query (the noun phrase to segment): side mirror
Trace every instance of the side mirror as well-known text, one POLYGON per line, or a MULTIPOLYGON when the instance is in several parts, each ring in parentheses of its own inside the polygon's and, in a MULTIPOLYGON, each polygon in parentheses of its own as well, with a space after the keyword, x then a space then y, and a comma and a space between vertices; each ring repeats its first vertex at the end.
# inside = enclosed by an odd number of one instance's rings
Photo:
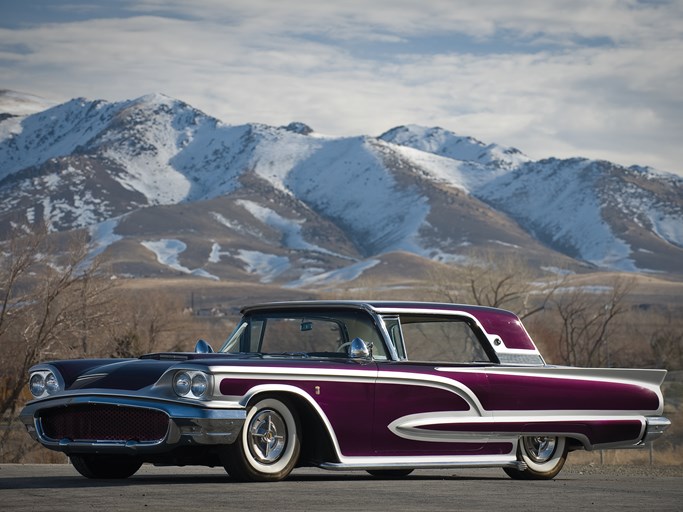
POLYGON ((195 347, 195 352, 198 353, 213 353, 214 351, 209 343, 202 339, 199 339, 196 344, 195 347))
POLYGON ((348 350, 348 354, 350 358, 359 359, 367 359, 371 358, 372 343, 367 343, 359 337, 357 337, 352 340, 348 350))

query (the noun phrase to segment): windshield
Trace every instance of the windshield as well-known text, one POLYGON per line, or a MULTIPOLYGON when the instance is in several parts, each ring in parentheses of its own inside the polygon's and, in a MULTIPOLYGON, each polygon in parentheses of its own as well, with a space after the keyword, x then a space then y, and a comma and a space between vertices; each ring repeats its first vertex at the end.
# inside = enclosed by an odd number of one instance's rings
POLYGON ((370 316, 363 311, 330 311, 310 312, 292 311, 294 312, 257 313, 244 317, 219 351, 226 353, 244 353, 302 355, 317 357, 346 357, 348 347, 354 338, 360 338, 368 345, 372 344, 372 354, 375 359, 386 359, 386 352, 380 336, 370 316))

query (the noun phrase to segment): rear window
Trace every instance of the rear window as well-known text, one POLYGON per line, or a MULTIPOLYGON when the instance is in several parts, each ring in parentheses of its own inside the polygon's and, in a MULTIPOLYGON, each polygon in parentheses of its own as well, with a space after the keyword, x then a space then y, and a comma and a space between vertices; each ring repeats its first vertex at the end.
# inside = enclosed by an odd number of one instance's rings
POLYGON ((405 346, 407 360, 417 361, 470 363, 477 362, 492 362, 483 346, 477 333, 472 326, 472 320, 456 317, 409 316, 401 315, 401 329, 405 346))

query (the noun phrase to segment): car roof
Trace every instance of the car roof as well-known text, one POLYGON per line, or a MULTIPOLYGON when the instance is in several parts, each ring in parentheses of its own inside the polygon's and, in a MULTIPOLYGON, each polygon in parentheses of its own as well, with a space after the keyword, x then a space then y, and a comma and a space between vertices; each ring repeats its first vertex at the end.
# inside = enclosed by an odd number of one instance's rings
POLYGON ((506 310, 483 306, 447 303, 411 301, 351 300, 308 300, 303 301, 274 302, 253 305, 242 308, 242 314, 247 315, 261 313, 278 312, 340 310, 363 310, 369 314, 392 315, 420 314, 431 315, 455 315, 459 314, 475 318, 487 334, 501 336, 507 348, 533 351, 537 354, 537 348, 516 314, 506 310))
POLYGON ((436 313, 465 312, 475 315, 479 313, 497 314, 516 317, 514 313, 503 309, 474 305, 435 302, 415 301, 358 300, 307 300, 303 301, 289 301, 262 303, 246 306, 241 309, 242 314, 248 314, 253 312, 274 311, 280 311, 296 309, 362 309, 382 314, 413 312, 436 313))

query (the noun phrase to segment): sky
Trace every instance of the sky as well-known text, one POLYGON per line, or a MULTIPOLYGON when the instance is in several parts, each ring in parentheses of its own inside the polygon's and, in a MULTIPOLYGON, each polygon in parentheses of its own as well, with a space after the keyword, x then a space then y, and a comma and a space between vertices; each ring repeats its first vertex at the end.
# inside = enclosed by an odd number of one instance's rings
POLYGON ((516 147, 534 159, 577 156, 603 159, 626 165, 639 164, 683 175, 683 0, 191 0, 0 0, 0 88, 33 94, 60 103, 75 97, 120 101, 158 92, 186 102, 232 126, 253 122, 279 126, 300 120, 322 134, 333 136, 378 135, 400 124, 436 126, 486 142, 516 147))

